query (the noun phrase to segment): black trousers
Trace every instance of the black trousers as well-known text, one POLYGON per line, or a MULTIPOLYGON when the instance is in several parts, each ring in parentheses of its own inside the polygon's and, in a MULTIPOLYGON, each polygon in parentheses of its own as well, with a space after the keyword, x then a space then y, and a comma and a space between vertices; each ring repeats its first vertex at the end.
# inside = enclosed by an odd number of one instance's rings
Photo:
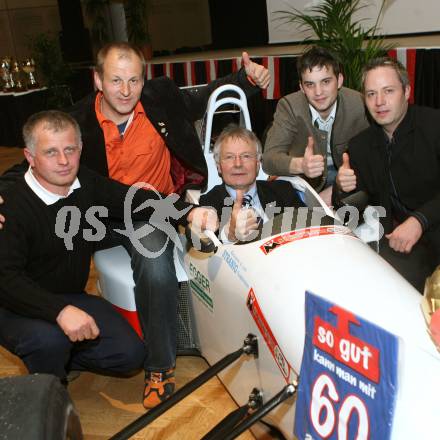
POLYGON ((63 381, 70 369, 116 374, 128 374, 142 368, 146 352, 144 344, 126 320, 105 300, 96 296, 81 293, 64 295, 68 303, 81 309, 93 317, 100 331, 98 338, 79 342, 71 342, 56 323, 22 316, 0 307, 0 344, 23 360, 30 373, 46 373, 56 375, 63 381))
POLYGON ((440 252, 437 241, 437 234, 428 234, 423 235, 419 241, 414 246, 412 250, 409 254, 394 251, 388 244, 388 240, 384 237, 381 241, 379 247, 379 254, 387 261, 411 284, 421 293, 423 294, 426 277, 430 276, 440 262, 439 254, 440 252))

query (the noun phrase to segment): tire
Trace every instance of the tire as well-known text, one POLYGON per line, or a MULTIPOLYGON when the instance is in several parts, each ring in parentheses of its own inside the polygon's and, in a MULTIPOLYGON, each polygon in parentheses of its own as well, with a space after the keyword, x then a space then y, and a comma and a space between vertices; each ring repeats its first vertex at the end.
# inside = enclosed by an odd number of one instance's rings
POLYGON ((38 440, 82 440, 83 436, 79 418, 66 389, 56 376, 41 374, 13 377, 0 379, 0 440, 21 440, 25 439, 38 440))

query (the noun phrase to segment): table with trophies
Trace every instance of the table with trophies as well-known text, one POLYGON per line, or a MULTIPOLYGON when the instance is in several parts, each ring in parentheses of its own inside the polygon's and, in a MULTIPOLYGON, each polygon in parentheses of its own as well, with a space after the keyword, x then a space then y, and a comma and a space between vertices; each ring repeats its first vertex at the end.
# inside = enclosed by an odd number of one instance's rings
POLYGON ((27 118, 32 114, 39 111, 44 110, 47 96, 46 87, 41 87, 35 77, 35 64, 34 59, 28 58, 21 62, 7 56, 0 59, 0 146, 23 146, 23 142, 21 132, 22 127, 27 118))

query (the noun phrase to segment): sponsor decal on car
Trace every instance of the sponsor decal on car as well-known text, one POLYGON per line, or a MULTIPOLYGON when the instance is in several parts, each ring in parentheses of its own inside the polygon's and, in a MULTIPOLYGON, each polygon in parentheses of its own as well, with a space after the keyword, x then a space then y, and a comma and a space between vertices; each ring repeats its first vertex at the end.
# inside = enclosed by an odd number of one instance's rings
POLYGON ((251 288, 248 294, 246 304, 270 351, 283 376, 287 383, 290 383, 292 380, 291 376, 293 371, 291 367, 278 344, 276 339, 271 330, 263 314, 259 304, 252 288, 251 288))
POLYGON ((243 264, 236 256, 232 250, 224 249, 222 255, 223 259, 232 271, 240 280, 246 288, 249 288, 249 285, 244 274, 247 270, 243 264))
POLYGON ((351 230, 344 226, 328 225, 330 226, 322 226, 310 227, 281 234, 272 238, 260 246, 260 249, 266 256, 280 246, 300 240, 313 237, 336 234, 343 234, 347 235, 352 234, 351 230))
POLYGON ((214 303, 213 298, 211 292, 210 283, 208 277, 205 275, 191 262, 189 266, 190 280, 189 284, 192 292, 202 303, 204 305, 212 312, 214 307, 214 303))
POLYGON ((295 434, 298 439, 322 438, 331 439, 386 440, 390 438, 393 419, 397 387, 398 340, 396 336, 350 312, 316 295, 306 292, 306 333, 295 417, 295 434))

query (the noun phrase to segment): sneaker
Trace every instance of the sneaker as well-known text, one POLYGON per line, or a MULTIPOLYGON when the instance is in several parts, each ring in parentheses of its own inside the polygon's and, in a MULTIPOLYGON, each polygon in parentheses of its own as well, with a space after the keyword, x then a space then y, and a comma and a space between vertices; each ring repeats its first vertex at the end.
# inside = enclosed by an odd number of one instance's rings
POLYGON ((147 410, 153 408, 170 397, 173 393, 175 389, 175 369, 173 368, 165 372, 146 372, 143 405, 147 410))

